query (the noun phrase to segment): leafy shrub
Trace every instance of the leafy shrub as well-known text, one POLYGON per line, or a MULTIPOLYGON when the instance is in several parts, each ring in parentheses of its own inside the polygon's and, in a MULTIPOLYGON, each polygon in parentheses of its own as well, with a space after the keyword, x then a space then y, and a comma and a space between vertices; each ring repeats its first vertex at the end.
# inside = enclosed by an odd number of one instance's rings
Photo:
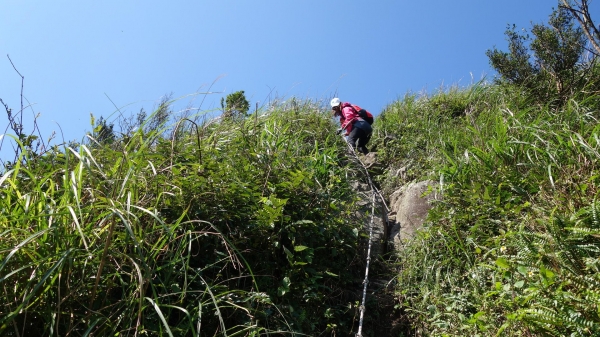
POLYGON ((597 82, 586 76, 590 68, 594 67, 594 63, 584 59, 585 45, 585 36, 583 30, 575 25, 571 12, 561 7, 550 15, 548 26, 541 24, 534 24, 531 30, 534 37, 531 41, 526 33, 521 34, 516 31, 516 26, 509 27, 506 32, 507 39, 509 43, 509 51, 505 52, 495 49, 487 51, 487 55, 493 68, 500 74, 500 82, 505 82, 525 88, 527 93, 539 102, 550 103, 554 101, 561 104, 592 81, 597 82), (531 61, 530 51, 534 55, 531 61))

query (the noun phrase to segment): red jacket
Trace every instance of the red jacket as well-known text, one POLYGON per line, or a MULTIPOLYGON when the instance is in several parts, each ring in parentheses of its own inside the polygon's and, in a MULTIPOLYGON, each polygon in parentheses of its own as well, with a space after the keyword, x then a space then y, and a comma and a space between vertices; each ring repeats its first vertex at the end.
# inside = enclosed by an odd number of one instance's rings
POLYGON ((341 103, 341 112, 339 115, 341 128, 346 130, 346 135, 349 135, 352 130, 352 125, 354 121, 363 119, 359 117, 358 112, 361 108, 355 105, 348 103, 341 103))

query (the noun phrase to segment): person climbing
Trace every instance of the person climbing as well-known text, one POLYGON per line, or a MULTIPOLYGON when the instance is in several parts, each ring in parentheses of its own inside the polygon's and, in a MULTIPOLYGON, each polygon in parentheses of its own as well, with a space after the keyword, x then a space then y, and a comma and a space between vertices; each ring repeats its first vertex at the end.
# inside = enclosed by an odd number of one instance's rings
POLYGON ((338 135, 344 131, 348 142, 354 149, 364 154, 368 154, 369 150, 366 146, 370 140, 372 132, 372 115, 359 107, 348 103, 342 103, 339 98, 333 98, 330 103, 334 117, 339 117, 341 127, 338 131, 338 135), (370 123, 365 120, 370 118, 370 123), (364 112, 363 117, 360 116, 364 112))

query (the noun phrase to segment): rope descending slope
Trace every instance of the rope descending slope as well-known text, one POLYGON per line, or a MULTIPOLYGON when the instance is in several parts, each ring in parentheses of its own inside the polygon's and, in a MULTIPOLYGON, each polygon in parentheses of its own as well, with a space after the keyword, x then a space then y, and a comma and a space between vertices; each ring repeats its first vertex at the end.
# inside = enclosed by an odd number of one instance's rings
POLYGON ((375 192, 372 195, 372 205, 371 218, 369 228, 369 236, 366 265, 365 277, 363 283, 363 290, 361 303, 360 308, 360 312, 359 325, 357 335, 357 337, 362 337, 362 328, 365 309, 366 294, 367 290, 368 282, 368 275, 371 258, 372 237, 373 229, 374 206, 375 204, 375 192))
POLYGON ((371 210, 369 228, 369 236, 367 254, 365 276, 363 283, 363 288, 361 304, 359 308, 360 309, 359 324, 356 336, 358 337, 362 337, 362 331, 365 309, 366 296, 369 279, 369 270, 371 259, 371 253, 374 222, 375 206, 377 197, 378 195, 385 206, 385 202, 381 196, 381 194, 374 185, 366 167, 358 157, 352 146, 348 143, 347 143, 349 151, 353 155, 355 160, 359 163, 365 176, 367 179, 372 196, 371 199, 371 210))

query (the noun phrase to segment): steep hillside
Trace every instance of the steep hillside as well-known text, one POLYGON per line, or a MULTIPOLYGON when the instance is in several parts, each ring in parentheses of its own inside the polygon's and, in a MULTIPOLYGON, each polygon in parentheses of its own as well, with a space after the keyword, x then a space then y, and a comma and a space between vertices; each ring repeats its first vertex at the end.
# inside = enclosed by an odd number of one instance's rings
POLYGON ((598 100, 595 91, 581 92, 564 103, 540 105, 535 94, 526 94, 514 86, 480 83, 465 89, 444 90, 429 96, 408 95, 402 100, 390 105, 378 120, 379 155, 389 169, 379 180, 387 193, 408 182, 429 179, 437 181, 442 198, 429 213, 428 221, 417 237, 397 255, 396 293, 413 328, 407 334, 418 336, 449 336, 596 335, 600 329, 600 319, 597 308, 600 292, 600 224, 597 205, 600 147, 598 100))
MULTIPOLYGON (((365 206, 355 182, 365 179, 341 137, 335 135, 336 125, 329 112, 313 102, 295 103, 245 117, 236 115, 210 121, 186 118, 154 130, 144 127, 155 122, 154 116, 125 137, 108 137, 38 155, 25 145, 20 160, 7 166, 0 179, 1 272, 1 334, 8 336, 45 335, 197 335, 274 334, 339 335, 356 334, 365 262, 365 206)), ((386 196, 409 182, 435 180, 442 197, 434 206, 422 230, 402 250, 375 259, 373 283, 369 285, 364 336, 489 335, 593 335, 599 328, 597 305, 600 294, 600 222, 597 218, 599 137, 597 124, 599 107, 595 91, 582 91, 567 101, 542 105, 534 94, 524 94, 516 85, 480 83, 464 89, 454 88, 425 96, 407 95, 377 117, 373 145, 378 162, 371 174, 386 196), (395 303, 390 296, 389 285, 395 285, 395 303)))
POLYGON ((530 35, 508 28, 509 51, 489 50, 487 54, 499 77, 463 88, 453 87, 421 95, 408 93, 376 116, 369 173, 387 199, 409 184, 423 182, 423 194, 436 194, 422 227, 396 251, 379 250, 373 261, 371 282, 364 282, 368 233, 365 223, 377 211, 383 225, 376 240, 385 241, 385 207, 371 208, 363 190, 367 179, 354 153, 349 153, 328 108, 317 102, 293 100, 248 114, 249 106, 241 90, 223 100, 223 116, 211 120, 205 116, 173 115, 166 100, 152 115, 120 120, 121 134, 106 120, 92 121, 93 131, 84 144, 73 143, 40 150, 38 136, 23 134, 23 128, 5 104, 16 147, 14 160, 5 161, 0 180, 0 336, 245 336, 274 335, 313 336, 356 335, 362 309, 366 309, 364 336, 600 336, 600 210, 597 200, 600 189, 600 69, 594 49, 598 38, 579 28, 566 0, 545 25, 534 25, 530 35), (365 307, 360 303, 364 285, 368 286, 365 307))
POLYGON ((347 158, 345 145, 328 113, 309 101, 298 107, 278 106, 245 118, 238 116, 203 122, 186 118, 154 130, 146 127, 156 121, 156 114, 125 137, 96 137, 86 144, 55 149, 40 156, 25 146, 18 161, 8 166, 0 179, 1 285, 0 334, 4 336, 63 335, 77 336, 154 335, 256 335, 294 332, 309 335, 337 334, 346 335, 355 332, 365 260, 360 252, 362 223, 356 221, 357 197, 349 184, 360 175, 347 158))
POLYGON ((411 181, 432 180, 439 182, 437 192, 443 197, 429 213, 428 221, 417 236, 397 256, 397 295, 412 329, 404 334, 419 336, 594 336, 600 332, 598 305, 600 298, 600 225, 598 210, 600 140, 598 122, 600 115, 600 69, 597 62, 597 36, 589 34, 589 26, 579 26, 581 13, 587 12, 587 3, 562 1, 560 7, 549 17, 548 24, 534 24, 530 35, 513 27, 507 30, 508 51, 488 50, 487 55, 498 76, 493 82, 481 82, 466 88, 443 88, 437 93, 419 96, 410 94, 389 106, 380 116, 377 131, 380 155, 388 172, 379 179, 388 196, 395 188, 411 181))

